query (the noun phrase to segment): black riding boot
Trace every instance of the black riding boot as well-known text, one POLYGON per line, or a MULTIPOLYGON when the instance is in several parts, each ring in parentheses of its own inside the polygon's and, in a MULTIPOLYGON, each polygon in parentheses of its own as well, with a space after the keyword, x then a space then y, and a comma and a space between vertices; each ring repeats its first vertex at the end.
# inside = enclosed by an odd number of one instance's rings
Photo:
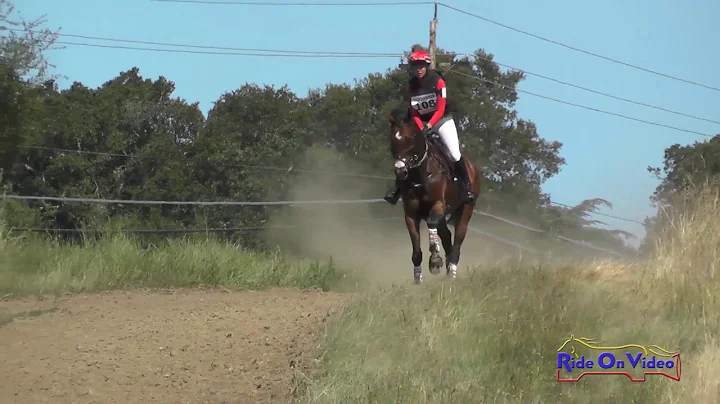
POLYGON ((400 181, 396 179, 395 184, 386 194, 384 198, 384 200, 391 204, 392 205, 396 205, 399 199, 400 195, 400 181))
POLYGON ((468 173, 465 164, 465 160, 462 156, 461 159, 455 163, 455 168, 459 179, 462 183, 464 187, 464 193, 463 198, 468 202, 474 202, 475 198, 472 192, 472 185, 470 181, 468 173))

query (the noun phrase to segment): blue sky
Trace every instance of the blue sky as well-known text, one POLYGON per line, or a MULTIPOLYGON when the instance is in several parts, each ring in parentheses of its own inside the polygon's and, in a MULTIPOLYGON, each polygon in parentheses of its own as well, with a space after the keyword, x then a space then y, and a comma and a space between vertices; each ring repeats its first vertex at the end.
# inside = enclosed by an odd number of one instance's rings
MULTIPOLYGON (((62 27, 62 33, 126 39, 228 47, 400 53, 414 43, 427 43, 432 6, 354 7, 278 7, 165 3, 142 0, 14 0, 19 12, 28 20, 47 13, 47 28, 62 27)), ((651 0, 588 2, 557 0, 550 2, 511 0, 496 2, 446 0, 448 4, 517 28, 623 61, 720 88, 720 79, 711 72, 720 62, 720 36, 715 25, 720 2, 708 0, 687 1, 651 0)), ((674 143, 689 144, 707 138, 593 112, 520 93, 516 107, 521 117, 536 122, 541 137, 562 142, 567 165, 543 187, 557 203, 575 204, 587 198, 601 197, 610 200, 615 207, 601 212, 639 220, 654 213, 648 198, 658 183, 646 170, 647 166, 661 166, 664 149, 674 143)), ((76 81, 95 87, 136 65, 144 77, 156 79, 160 74, 176 83, 176 95, 199 103, 205 113, 222 93, 248 83, 287 85, 300 96, 329 82, 347 82, 397 65, 398 59, 321 59, 182 54, 70 46, 48 54, 60 73, 70 77, 60 87, 76 81)), ((719 92, 660 77, 569 50, 447 9, 439 8, 438 46, 466 54, 480 47, 495 55, 497 62, 611 94, 718 121, 719 92)), ((611 99, 528 75, 519 89, 618 113, 710 134, 720 133, 720 126, 611 99)), ((621 228, 643 237, 643 226, 598 216, 613 228, 621 228)), ((97 41, 62 38, 66 41, 93 43, 97 41)))

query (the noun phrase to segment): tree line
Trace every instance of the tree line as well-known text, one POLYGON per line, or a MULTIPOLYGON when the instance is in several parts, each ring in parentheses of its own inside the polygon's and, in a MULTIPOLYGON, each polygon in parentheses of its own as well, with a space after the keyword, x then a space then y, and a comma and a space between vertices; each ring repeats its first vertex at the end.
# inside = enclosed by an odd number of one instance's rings
MULTIPOLYGON (((390 176, 392 164, 387 142, 388 112, 406 102, 408 72, 401 66, 370 74, 353 84, 329 83, 301 98, 288 88, 247 84, 221 94, 205 117, 198 104, 174 96, 175 84, 163 75, 155 80, 142 77, 139 67, 131 66, 95 89, 76 81, 66 89, 59 89, 44 52, 54 45, 58 33, 44 29, 41 34, 4 30, 11 34, 0 41, 0 111, 0 152, 1 185, 5 193, 24 195, 88 197, 102 199, 236 201, 285 200, 294 177, 252 166, 303 167, 312 165, 310 149, 331 150, 338 158, 330 169, 340 172, 352 162, 368 167, 364 174, 390 176)), ((520 117, 514 106, 518 98, 516 87, 525 77, 522 72, 503 72, 488 51, 477 49, 474 58, 449 56, 453 71, 443 73, 455 99, 457 121, 464 153, 482 169, 484 177, 479 207, 501 215, 522 218, 527 224, 617 250, 627 249, 623 244, 624 231, 599 229, 589 215, 606 201, 597 197, 570 208, 554 205, 540 187, 565 165, 560 142, 543 140, 533 122, 520 117)), ((138 228, 197 227, 198 223, 215 228, 259 225, 268 220, 273 210, 264 206, 224 207, 109 205, 5 200, 3 206, 5 226, 62 229, 97 228, 112 222, 138 228)), ((691 146, 672 146, 666 153, 666 175, 657 193, 674 191, 683 172, 698 168, 678 162, 718 148, 718 140, 691 146)), ((27 22, 13 15, 12 2, 0 0, 0 27, 37 29, 45 20, 27 22)), ((380 182, 369 197, 379 198, 390 182, 380 182)), ((720 162, 707 169, 719 170, 720 162)), ((451 54, 450 50, 440 49, 438 53, 451 54)))

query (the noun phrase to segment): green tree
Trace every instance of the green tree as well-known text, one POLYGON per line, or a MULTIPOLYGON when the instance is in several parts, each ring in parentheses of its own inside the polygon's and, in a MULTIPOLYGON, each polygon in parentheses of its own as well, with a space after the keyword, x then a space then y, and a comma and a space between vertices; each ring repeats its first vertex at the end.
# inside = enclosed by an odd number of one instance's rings
POLYGON ((22 127, 21 126, 21 116, 23 109, 24 99, 24 91, 23 84, 13 70, 8 65, 0 64, 0 110, 4 111, 0 116, 0 183, 3 182, 5 175, 16 161, 18 152, 17 147, 20 143, 22 127))
MULTIPOLYGON (((20 154, 20 163, 11 173, 14 192, 29 195, 67 196, 119 199, 181 199, 194 196, 187 179, 192 168, 186 163, 185 152, 204 120, 196 104, 188 106, 184 101, 170 98, 174 85, 162 77, 154 82, 141 78, 135 67, 93 91, 77 82, 62 93, 50 88, 44 95, 41 104, 28 119, 34 125, 25 127, 22 140, 25 146, 95 152, 99 151, 112 154, 88 154, 26 148, 20 154)), ((188 221, 187 208, 168 206, 164 207, 53 203, 41 205, 45 225, 50 227, 73 228, 103 225, 111 215, 130 215, 147 222, 158 215, 188 221)))
POLYGON ((657 210, 656 216, 645 218, 646 236, 641 245, 641 251, 647 254, 652 252, 656 236, 664 226, 670 225, 666 219, 670 213, 675 207, 676 197, 692 186, 709 181, 720 174, 720 134, 707 141, 699 142, 683 146, 679 144, 672 145, 665 149, 663 167, 648 167, 648 171, 656 176, 661 181, 650 198, 657 210))
POLYGON ((50 64, 44 54, 46 50, 59 48, 55 45, 59 32, 40 27, 47 22, 44 15, 32 21, 27 21, 16 14, 15 6, 11 0, 0 0, 0 30, 3 34, 0 38, 0 60, 14 71, 22 78, 33 84, 38 84, 55 79, 59 76, 50 73, 50 69, 56 66, 50 64))
POLYGON ((655 167, 648 167, 648 171, 656 175, 661 181, 650 199, 655 203, 668 203, 671 195, 684 190, 694 182, 700 180, 704 180, 720 173, 720 134, 707 141, 703 142, 695 142, 690 145, 683 146, 675 144, 665 149, 663 168, 655 167))
MULTIPOLYGON (((225 93, 217 100, 208 115, 207 122, 193 148, 193 155, 195 168, 193 180, 205 187, 206 195, 216 200, 254 201, 284 199, 288 191, 288 177, 279 175, 277 171, 265 171, 257 168, 270 166, 292 167, 302 155, 306 146, 312 142, 313 127, 308 105, 285 86, 277 89, 271 86, 260 87, 253 84, 245 84, 237 90, 225 93)), ((217 206, 207 213, 211 221, 221 227, 233 227, 247 225, 256 226, 266 220, 271 208, 264 206, 217 206)))
POLYGON ((559 206, 551 206, 543 209, 545 220, 546 228, 551 234, 558 235, 591 243, 596 246, 613 250, 630 255, 636 252, 625 245, 624 240, 629 239, 634 239, 636 236, 626 231, 618 229, 602 229, 595 226, 600 225, 608 225, 605 222, 589 218, 593 213, 597 213, 599 207, 604 206, 612 208, 612 204, 607 200, 599 198, 585 200, 574 206, 569 207, 559 206))

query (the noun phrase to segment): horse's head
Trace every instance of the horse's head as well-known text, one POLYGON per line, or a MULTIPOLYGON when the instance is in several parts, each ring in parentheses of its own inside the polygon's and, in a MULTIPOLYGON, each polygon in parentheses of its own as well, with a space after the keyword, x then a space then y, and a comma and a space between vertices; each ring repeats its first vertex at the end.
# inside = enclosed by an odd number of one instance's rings
POLYGON ((390 117, 390 132, 391 150, 395 163, 395 173, 398 179, 403 179, 407 178, 409 170, 416 168, 421 164, 428 151, 426 140, 422 133, 412 120, 407 107, 393 110, 390 117))

